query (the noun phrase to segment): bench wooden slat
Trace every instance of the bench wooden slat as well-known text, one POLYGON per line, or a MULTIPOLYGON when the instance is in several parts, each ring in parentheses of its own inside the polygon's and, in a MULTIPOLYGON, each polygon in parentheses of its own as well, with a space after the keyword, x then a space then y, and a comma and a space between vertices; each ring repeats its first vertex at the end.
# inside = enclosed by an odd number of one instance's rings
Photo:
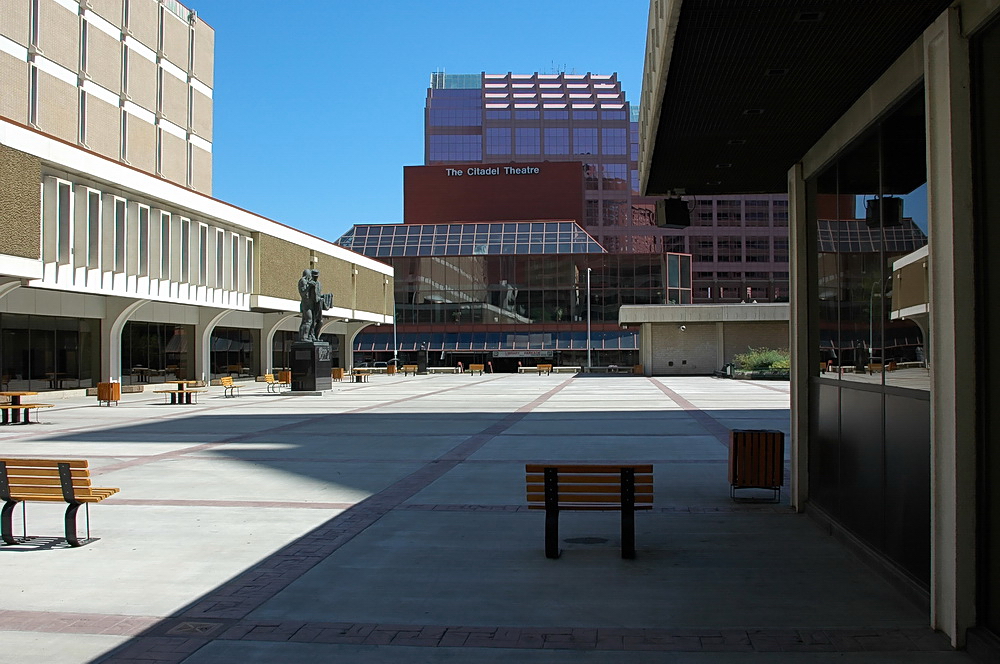
MULTIPOLYGON (((611 507, 599 504, 567 504, 562 506, 562 509, 577 511, 618 511, 618 507, 611 507)), ((649 504, 636 504, 634 507, 635 510, 647 510, 652 509, 653 505, 649 504)), ((535 510, 542 510, 546 509, 544 504, 529 504, 527 508, 535 510)))
MULTIPOLYGON (((26 478, 29 477, 47 477, 54 474, 58 477, 58 469, 46 468, 32 468, 16 467, 12 469, 8 468, 8 474, 12 477, 26 478)), ((70 472, 72 478, 83 477, 89 477, 89 471, 86 469, 79 469, 71 468, 70 472)))
POLYGON ((546 468, 554 467, 559 469, 560 478, 565 473, 616 473, 620 473, 622 468, 632 468, 637 475, 641 473, 653 473, 653 464, 567 464, 551 463, 553 464, 526 464, 526 472, 531 473, 543 473, 546 468))
MULTIPOLYGON (((597 475, 591 474, 568 474, 560 472, 559 476, 560 484, 565 483, 597 483, 618 484, 620 481, 620 470, 614 473, 602 474, 597 475)), ((653 483, 653 475, 650 473, 636 473, 634 478, 636 485, 653 483)), ((528 473, 525 480, 529 483, 533 483, 544 484, 544 473, 528 473)))
POLYGON ((12 468, 27 468, 31 467, 38 468, 58 468, 59 464, 64 463, 68 465, 71 469, 84 469, 89 468, 89 464, 87 460, 40 459, 33 458, 0 458, 0 460, 7 464, 9 470, 12 468))
MULTIPOLYGON (((611 503, 620 505, 621 501, 621 496, 620 492, 595 493, 587 492, 567 492, 560 490, 558 494, 561 508, 564 502, 569 503, 611 503)), ((527 498, 529 502, 535 502, 544 503, 545 499, 545 493, 540 491, 538 492, 527 492, 527 498)), ((649 493, 641 494, 637 492, 635 499, 635 503, 652 503, 653 499, 651 490, 649 493)))
MULTIPOLYGON (((14 473, 8 473, 8 479, 11 487, 17 486, 22 487, 47 486, 60 485, 60 479, 57 473, 54 477, 40 476, 25 476, 14 473)), ((90 486, 90 476, 71 476, 71 482, 74 487, 86 488, 90 486)))

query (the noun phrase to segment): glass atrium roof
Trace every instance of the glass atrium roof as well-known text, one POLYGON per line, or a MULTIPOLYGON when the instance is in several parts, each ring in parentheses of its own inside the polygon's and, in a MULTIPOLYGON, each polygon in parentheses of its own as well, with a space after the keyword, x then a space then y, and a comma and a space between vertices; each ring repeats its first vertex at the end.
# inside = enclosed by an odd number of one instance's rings
POLYGON ((511 222, 426 224, 356 225, 335 242, 339 245, 370 257, 510 255, 539 254, 576 254, 607 253, 605 249, 579 225, 571 221, 534 221, 530 222, 511 222))

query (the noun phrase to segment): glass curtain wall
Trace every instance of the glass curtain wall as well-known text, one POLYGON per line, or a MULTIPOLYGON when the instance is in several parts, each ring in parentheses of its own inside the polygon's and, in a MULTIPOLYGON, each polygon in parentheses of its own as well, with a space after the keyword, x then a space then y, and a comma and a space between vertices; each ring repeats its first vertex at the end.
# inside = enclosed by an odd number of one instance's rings
POLYGON ((591 268, 591 321, 597 323, 617 323, 619 306, 630 304, 691 304, 690 256, 664 253, 659 255, 534 256, 489 256, 417 258, 394 258, 392 263, 396 271, 396 308, 397 324, 567 325, 586 321, 587 310, 586 291, 587 267, 591 268))
POLYGON ((922 88, 890 112, 876 127, 847 147, 828 168, 807 183, 809 222, 815 235, 816 300, 813 305, 818 325, 812 330, 815 362, 811 386, 810 500, 844 527, 895 562, 904 573, 926 588, 930 582, 930 448, 929 367, 934 359, 926 356, 927 274, 925 124, 922 88))
POLYGON ((135 321, 126 322, 122 335, 122 367, 121 371, 123 383, 162 382, 171 379, 188 379, 192 377, 189 371, 194 365, 194 344, 189 341, 194 338, 194 327, 190 325, 181 325, 135 321))
POLYGON ((0 314, 0 378, 3 390, 20 391, 43 391, 92 387, 98 383, 100 355, 100 321, 95 319, 83 319, 30 315, 0 314))
POLYGON ((247 377, 256 375, 259 369, 257 349, 260 341, 260 331, 255 329, 216 327, 213 331, 211 337, 211 365, 210 369, 213 379, 220 376, 247 377))

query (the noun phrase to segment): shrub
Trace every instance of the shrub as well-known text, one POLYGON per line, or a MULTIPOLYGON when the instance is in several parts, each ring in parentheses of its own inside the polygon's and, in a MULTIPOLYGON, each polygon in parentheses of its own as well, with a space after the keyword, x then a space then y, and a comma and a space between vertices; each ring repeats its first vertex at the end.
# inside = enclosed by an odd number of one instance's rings
POLYGON ((735 355, 733 359, 734 364, 739 368, 745 370, 754 370, 771 368, 778 369, 786 369, 790 368, 790 351, 764 348, 748 348, 748 352, 735 355))

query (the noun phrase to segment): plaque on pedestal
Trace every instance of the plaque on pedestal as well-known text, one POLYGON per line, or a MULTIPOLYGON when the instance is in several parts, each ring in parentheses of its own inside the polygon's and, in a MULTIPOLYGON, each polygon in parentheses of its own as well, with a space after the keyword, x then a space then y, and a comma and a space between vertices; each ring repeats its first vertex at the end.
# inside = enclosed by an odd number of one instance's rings
POLYGON ((311 341, 292 343, 290 351, 292 376, 291 392, 321 392, 325 390, 332 390, 331 367, 331 346, 327 342, 311 341))

